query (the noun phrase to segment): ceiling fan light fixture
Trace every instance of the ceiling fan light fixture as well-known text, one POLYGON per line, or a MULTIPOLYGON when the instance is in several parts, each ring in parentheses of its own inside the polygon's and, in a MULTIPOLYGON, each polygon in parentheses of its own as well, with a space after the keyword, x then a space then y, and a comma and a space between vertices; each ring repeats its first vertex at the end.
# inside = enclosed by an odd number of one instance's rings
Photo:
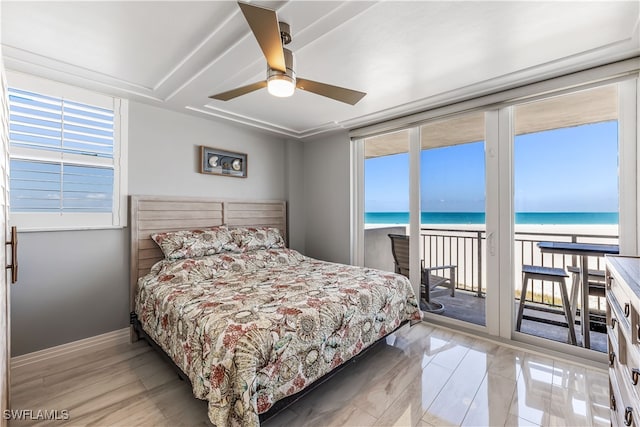
POLYGON ((292 96, 295 90, 295 80, 289 76, 283 74, 281 75, 273 75, 268 78, 267 83, 267 88, 269 93, 274 96, 279 97, 288 97, 292 96))
POLYGON ((266 86, 270 94, 277 97, 290 97, 295 92, 296 88, 348 104, 355 105, 364 97, 366 93, 328 84, 296 77, 293 52, 283 46, 291 42, 290 26, 286 23, 279 21, 274 10, 246 3, 238 2, 239 6, 267 61, 267 79, 210 96, 209 98, 225 101, 253 92, 266 86))

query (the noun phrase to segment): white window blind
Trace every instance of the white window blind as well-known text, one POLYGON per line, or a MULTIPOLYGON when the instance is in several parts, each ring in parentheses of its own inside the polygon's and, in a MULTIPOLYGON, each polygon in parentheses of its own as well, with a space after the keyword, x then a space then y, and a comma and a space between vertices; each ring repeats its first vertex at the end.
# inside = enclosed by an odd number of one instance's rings
MULTIPOLYGON (((10 169, 10 201, 11 223, 25 229, 76 228, 114 226, 121 225, 122 189, 120 147, 122 124, 121 103, 119 99, 91 94, 89 101, 100 101, 90 103, 64 96, 64 86, 59 86, 50 93, 33 90, 25 85, 14 87, 10 79, 9 83, 10 169)), ((70 95, 77 95, 75 87, 70 95)))

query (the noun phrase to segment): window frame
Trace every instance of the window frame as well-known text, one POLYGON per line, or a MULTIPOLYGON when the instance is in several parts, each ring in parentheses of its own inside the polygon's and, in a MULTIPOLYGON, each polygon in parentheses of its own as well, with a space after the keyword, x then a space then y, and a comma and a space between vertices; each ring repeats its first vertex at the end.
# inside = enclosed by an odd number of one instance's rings
MULTIPOLYGON (((104 166, 113 167, 113 204, 111 212, 93 212, 89 213, 67 212, 12 212, 9 204, 9 223, 22 231, 47 231, 122 228, 127 226, 127 185, 128 111, 128 100, 98 93, 63 83, 17 72, 7 71, 8 87, 14 88, 113 110, 114 116, 114 141, 113 160, 99 157, 89 159, 85 156, 67 153, 21 147, 9 147, 9 160, 31 160, 47 162, 75 164, 85 166, 104 166)), ((10 194, 11 188, 9 183, 8 188, 10 194)))

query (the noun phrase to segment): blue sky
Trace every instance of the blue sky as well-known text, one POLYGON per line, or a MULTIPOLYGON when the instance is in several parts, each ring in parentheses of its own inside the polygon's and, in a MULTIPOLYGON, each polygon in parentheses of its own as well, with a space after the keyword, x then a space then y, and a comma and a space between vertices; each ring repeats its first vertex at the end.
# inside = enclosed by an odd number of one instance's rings
MULTIPOLYGON (((515 137, 514 158, 514 174, 515 212, 618 212, 618 170, 617 121, 611 121, 519 136, 515 137)), ((484 212, 485 192, 484 141, 455 146, 421 151, 421 210, 433 212, 484 212)), ((365 212, 405 212, 409 210, 409 159, 407 153, 365 160, 365 212)))

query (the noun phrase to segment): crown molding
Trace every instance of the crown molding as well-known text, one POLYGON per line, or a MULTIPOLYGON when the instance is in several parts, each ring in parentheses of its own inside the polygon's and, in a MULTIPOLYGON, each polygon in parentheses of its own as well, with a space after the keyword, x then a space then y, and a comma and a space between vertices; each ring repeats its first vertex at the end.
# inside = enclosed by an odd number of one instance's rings
POLYGON ((70 64, 61 62, 48 57, 20 50, 10 46, 2 45, 3 59, 7 69, 65 83, 112 94, 118 94, 126 96, 134 96, 139 98, 157 102, 163 102, 163 100, 153 95, 152 89, 105 74, 96 72, 70 64), (15 55, 16 52, 23 52, 23 54, 15 55))
MULTIPOLYGON (((292 139, 304 140, 339 130, 349 130, 371 125, 494 93, 614 62, 640 56, 639 34, 640 16, 636 21, 631 33, 625 38, 618 41, 544 63, 450 90, 446 90, 403 104, 336 121, 325 122, 305 129, 298 129, 276 123, 210 106, 190 104, 186 97, 194 94, 191 85, 215 64, 222 60, 234 61, 233 52, 237 46, 252 37, 250 29, 242 30, 243 35, 205 64, 196 64, 205 47, 220 33, 229 34, 236 26, 240 12, 236 10, 222 20, 223 24, 209 33, 151 87, 57 60, 49 56, 37 54, 4 44, 2 48, 6 69, 31 74, 98 91, 150 103, 169 109, 183 111, 205 117, 225 120, 292 139)), ((330 13, 300 31, 296 39, 296 51, 301 51, 313 44, 321 35, 337 30, 370 8, 374 3, 349 2, 332 9, 330 13)), ((247 65, 225 79, 216 81, 220 84, 243 83, 264 59, 260 58, 243 62, 247 65)), ((281 2, 279 13, 295 12, 294 2, 281 2)))
POLYGON ((255 119, 242 115, 205 105, 206 107, 202 108, 191 106, 186 106, 185 109, 208 116, 219 118, 279 135, 299 140, 336 129, 336 122, 326 123, 316 127, 301 131, 277 125, 277 124, 255 119))

